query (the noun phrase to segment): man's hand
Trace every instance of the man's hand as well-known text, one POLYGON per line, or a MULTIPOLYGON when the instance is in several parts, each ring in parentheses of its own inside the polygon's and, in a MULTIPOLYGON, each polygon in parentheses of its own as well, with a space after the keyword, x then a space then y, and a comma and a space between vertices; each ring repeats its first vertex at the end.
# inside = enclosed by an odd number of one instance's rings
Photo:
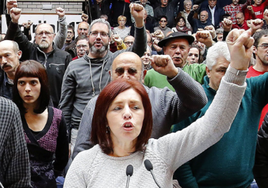
POLYGON ((207 48, 212 46, 213 44, 213 40, 211 35, 209 31, 208 30, 205 30, 201 31, 197 31, 195 37, 197 41, 205 44, 207 48))
POLYGON ((255 14, 251 5, 250 5, 248 7, 247 5, 247 9, 252 13, 250 14, 255 14))
POLYGON ((87 22, 88 22, 88 15, 83 12, 81 16, 82 21, 87 22))
POLYGON ((10 11, 13 7, 17 7, 17 0, 8 0, 6 1, 7 13, 10 14, 10 11))
POLYGON ((216 36, 216 32, 215 29, 213 25, 208 25, 210 26, 206 26, 204 29, 209 31, 211 35, 211 36, 213 40, 216 36))
POLYGON ((112 38, 112 39, 116 44, 117 45, 122 45, 123 41, 121 37, 117 34, 113 34, 111 38, 112 38))
POLYGON ((152 35, 152 37, 158 40, 159 41, 163 39, 165 37, 163 32, 160 30, 156 30, 152 35))
POLYGON ((223 19, 222 24, 224 31, 228 31, 227 32, 231 31, 232 27, 232 21, 226 18, 224 18, 224 21, 223 19))
POLYGON ((59 7, 57 9, 56 7, 56 12, 59 17, 59 18, 63 18, 65 15, 65 10, 63 8, 59 7))
POLYGON ((266 9, 263 14, 263 18, 266 22, 267 24, 268 22, 268 9, 266 9))
POLYGON ((192 10, 195 11, 198 9, 199 5, 195 4, 195 6, 194 4, 192 10))
POLYGON ((21 15, 21 9, 17 8, 15 8, 15 7, 10 10, 11 21, 14 23, 18 23, 18 21, 21 15))
POLYGON ((141 4, 133 3, 132 3, 129 5, 131 14, 135 20, 135 23, 136 27, 140 28, 144 26, 145 8, 144 10, 144 8, 141 4))
POLYGON ((178 74, 178 70, 175 66, 170 56, 168 55, 153 55, 151 59, 151 65, 154 69, 156 71, 159 73, 164 75, 168 77, 169 78, 173 78, 178 74))
POLYGON ((24 23, 22 23, 23 27, 27 29, 29 29, 33 23, 32 21, 31 23, 30 19, 28 22, 24 23))
POLYGON ((230 66, 238 70, 247 70, 252 54, 252 46, 254 42, 254 40, 251 36, 251 29, 247 30, 247 31, 235 29, 233 29, 228 35, 226 39, 227 44, 229 49, 231 60, 230 66))
POLYGON ((259 19, 256 19, 252 20, 247 20, 247 24, 250 29, 251 27, 251 32, 252 36, 258 29, 261 29, 264 23, 263 20, 259 19))

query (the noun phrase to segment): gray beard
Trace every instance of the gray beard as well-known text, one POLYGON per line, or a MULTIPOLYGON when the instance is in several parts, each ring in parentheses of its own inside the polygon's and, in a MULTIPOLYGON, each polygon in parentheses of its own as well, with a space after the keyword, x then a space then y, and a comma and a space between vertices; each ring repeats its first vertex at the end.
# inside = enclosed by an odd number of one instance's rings
POLYGON ((49 46, 49 44, 47 43, 41 43, 40 45, 39 43, 39 48, 43 49, 47 49, 49 46))
POLYGON ((96 49, 94 46, 94 45, 90 47, 91 53, 96 54, 101 54, 107 51, 108 47, 108 45, 106 46, 102 46, 102 48, 100 49, 96 49))

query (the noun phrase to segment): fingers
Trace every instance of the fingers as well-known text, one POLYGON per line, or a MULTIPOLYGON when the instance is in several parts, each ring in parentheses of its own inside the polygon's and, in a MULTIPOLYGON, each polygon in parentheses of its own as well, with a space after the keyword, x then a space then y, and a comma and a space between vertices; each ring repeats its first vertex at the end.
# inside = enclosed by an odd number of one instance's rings
POLYGON ((129 5, 130 9, 130 10, 139 12, 143 10, 143 6, 140 4, 134 3, 132 3, 129 5))
POLYGON ((235 45, 234 44, 239 47, 240 46, 245 46, 246 49, 249 49, 252 45, 254 41, 254 40, 251 36, 251 31, 250 29, 246 31, 242 29, 241 30, 235 29, 228 34, 228 35, 226 39, 227 43, 227 44, 231 45, 235 45))
POLYGON ((197 40, 199 38, 201 38, 205 39, 209 37, 210 33, 208 30, 205 30, 201 31, 197 31, 196 36, 197 40))
POLYGON ((167 66, 169 61, 171 61, 171 59, 169 55, 153 55, 152 58, 152 66, 154 66, 154 65, 158 67, 165 67, 167 66))
POLYGON ((21 9, 14 7, 9 11, 12 13, 16 15, 20 14, 21 13, 21 9))

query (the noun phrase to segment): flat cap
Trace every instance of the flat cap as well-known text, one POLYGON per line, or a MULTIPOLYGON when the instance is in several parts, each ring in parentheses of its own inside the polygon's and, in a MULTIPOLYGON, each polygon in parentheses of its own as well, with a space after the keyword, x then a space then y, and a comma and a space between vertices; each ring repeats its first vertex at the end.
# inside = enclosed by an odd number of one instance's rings
POLYGON ((179 32, 174 32, 172 33, 171 33, 163 39, 158 43, 158 46, 162 47, 165 46, 168 41, 174 39, 178 38, 182 38, 186 39, 189 42, 190 46, 195 39, 193 36, 185 33, 179 32))

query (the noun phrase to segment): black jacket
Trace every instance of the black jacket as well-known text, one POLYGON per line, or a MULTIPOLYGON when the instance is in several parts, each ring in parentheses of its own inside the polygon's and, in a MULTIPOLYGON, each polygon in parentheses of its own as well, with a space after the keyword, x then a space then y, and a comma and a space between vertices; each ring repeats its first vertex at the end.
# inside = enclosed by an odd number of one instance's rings
POLYGON ((257 183, 259 188, 267 188, 268 182, 268 114, 266 114, 266 115, 263 122, 261 127, 258 133, 258 138, 256 150, 255 163, 254 170, 253 168, 254 177, 257 183))
POLYGON ((22 54, 21 61, 28 60, 30 59, 35 60, 39 62, 45 66, 47 71, 50 88, 50 92, 54 106, 57 107, 60 99, 62 81, 64 73, 69 63, 72 59, 70 55, 66 52, 59 49, 53 45, 53 51, 47 54, 46 54, 39 48, 37 44, 34 44, 30 42, 27 38, 21 31, 16 23, 10 22, 9 27, 7 31, 5 39, 12 40, 16 41, 18 44, 20 49, 23 53, 22 54))

